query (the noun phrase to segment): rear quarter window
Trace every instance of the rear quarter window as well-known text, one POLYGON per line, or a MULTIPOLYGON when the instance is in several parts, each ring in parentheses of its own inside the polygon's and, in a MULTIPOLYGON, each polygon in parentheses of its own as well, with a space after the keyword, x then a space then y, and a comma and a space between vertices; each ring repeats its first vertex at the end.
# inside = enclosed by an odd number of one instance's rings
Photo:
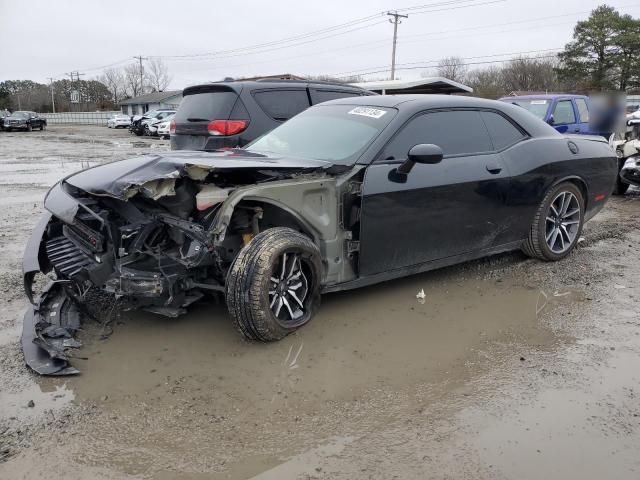
POLYGON ((307 109, 310 105, 306 89, 304 90, 278 90, 258 91, 253 93, 254 100, 266 114, 273 119, 279 121, 285 121, 303 111, 307 109))
POLYGON ((499 113, 484 111, 480 113, 490 135, 495 150, 501 150, 515 144, 525 138, 525 135, 513 124, 499 113))

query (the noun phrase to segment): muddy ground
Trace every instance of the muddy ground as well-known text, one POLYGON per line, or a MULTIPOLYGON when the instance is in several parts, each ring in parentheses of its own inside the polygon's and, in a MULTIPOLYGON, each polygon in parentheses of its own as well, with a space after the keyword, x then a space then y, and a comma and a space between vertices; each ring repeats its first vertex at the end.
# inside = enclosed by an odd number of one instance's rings
POLYGON ((244 342, 234 330, 222 304, 201 303, 177 320, 141 313, 113 313, 112 330, 88 323, 82 336, 85 346, 73 363, 83 371, 79 377, 51 379, 34 376, 24 368, 19 343, 22 313, 25 307, 20 270, 22 248, 41 211, 45 190, 58 178, 88 165, 166 149, 168 142, 132 137, 126 132, 96 127, 52 127, 46 132, 0 134, 0 478, 129 479, 393 479, 636 479, 640 477, 640 315, 637 298, 640 293, 640 190, 633 189, 624 197, 611 200, 604 211, 586 226, 580 248, 562 262, 547 264, 512 253, 350 292, 326 295, 319 315, 304 329, 280 342, 269 345, 244 342), (424 303, 415 296, 424 288, 424 303))

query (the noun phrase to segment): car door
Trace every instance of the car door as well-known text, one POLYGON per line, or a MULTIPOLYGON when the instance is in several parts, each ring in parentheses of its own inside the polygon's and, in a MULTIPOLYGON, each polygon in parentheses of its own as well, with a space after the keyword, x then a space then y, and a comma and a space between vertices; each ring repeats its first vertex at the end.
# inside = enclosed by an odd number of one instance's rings
POLYGON ((452 110, 448 111, 424 112, 414 117, 391 139, 366 172, 363 187, 360 246, 360 275, 370 275, 485 249, 493 246, 502 229, 510 178, 500 153, 495 150, 480 112, 475 110, 452 110), (416 144, 436 144, 442 148, 445 157, 439 164, 415 164, 411 172, 404 178, 395 174, 398 165, 406 159, 408 151, 416 144))
POLYGON ((572 99, 566 98, 568 99, 558 99, 555 104, 552 111, 552 117, 553 121, 552 126, 560 133, 580 133, 580 127, 578 123, 576 113, 572 99))

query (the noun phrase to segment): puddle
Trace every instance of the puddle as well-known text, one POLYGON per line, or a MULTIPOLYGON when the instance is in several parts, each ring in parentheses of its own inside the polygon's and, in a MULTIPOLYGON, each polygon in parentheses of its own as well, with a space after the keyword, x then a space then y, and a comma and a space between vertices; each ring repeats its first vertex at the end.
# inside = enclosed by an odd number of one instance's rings
MULTIPOLYGON (((586 373, 594 379, 589 392, 571 388, 546 390, 537 396, 533 404, 520 409, 514 414, 504 417, 482 432, 474 442, 482 462, 492 466, 495 472, 500 472, 507 478, 516 478, 522 480, 546 478, 574 478, 599 480, 605 478, 627 479, 638 478, 640 470, 637 436, 629 436, 633 431, 632 424, 627 423, 630 416, 636 424, 638 418, 628 414, 638 409, 634 391, 640 387, 640 357, 632 353, 621 353, 612 358, 605 375, 596 371, 586 373), (626 399, 626 405, 621 409, 616 399, 626 399)), ((466 424, 475 424, 477 412, 470 411, 460 420, 466 424)))
MULTIPOLYGON (((82 354, 88 361, 75 360, 84 375, 70 382, 80 398, 96 399, 108 395, 114 398, 124 395, 154 396, 165 390, 168 383, 178 382, 180 391, 195 388, 200 391, 221 389, 237 399, 238 404, 258 407, 267 410, 285 405, 303 410, 314 410, 329 400, 349 401, 378 386, 401 387, 442 377, 450 366, 462 360, 487 341, 528 335, 541 344, 554 341, 549 332, 538 324, 539 290, 488 282, 441 283, 422 277, 394 282, 357 291, 324 296, 320 312, 312 322, 296 334, 271 344, 245 342, 235 330, 224 306, 201 304, 191 309, 189 314, 176 320, 143 313, 125 314, 124 325, 117 325, 111 338, 103 342, 86 341, 82 354), (425 304, 416 303, 415 294, 419 287, 425 289, 425 304)), ((158 400, 171 401, 171 397, 158 400)))
POLYGON ((75 396, 73 392, 67 388, 65 384, 58 386, 53 386, 51 390, 46 390, 37 384, 33 384, 24 388, 18 393, 12 393, 0 391, 0 419, 7 419, 14 418, 21 420, 49 415, 55 418, 55 411, 59 410, 74 400, 75 396))

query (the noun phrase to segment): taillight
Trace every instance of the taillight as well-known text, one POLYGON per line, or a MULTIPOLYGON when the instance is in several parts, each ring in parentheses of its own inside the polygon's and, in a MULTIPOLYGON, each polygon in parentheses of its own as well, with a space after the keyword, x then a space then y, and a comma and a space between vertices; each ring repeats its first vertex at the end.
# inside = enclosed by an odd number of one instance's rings
POLYGON ((210 135, 226 136, 235 135, 245 130, 248 126, 248 122, 244 120, 214 120, 208 123, 208 131, 210 135))
POLYGON ((171 134, 175 134, 176 130, 176 124, 175 120, 172 119, 170 122, 169 129, 169 133, 171 134))

